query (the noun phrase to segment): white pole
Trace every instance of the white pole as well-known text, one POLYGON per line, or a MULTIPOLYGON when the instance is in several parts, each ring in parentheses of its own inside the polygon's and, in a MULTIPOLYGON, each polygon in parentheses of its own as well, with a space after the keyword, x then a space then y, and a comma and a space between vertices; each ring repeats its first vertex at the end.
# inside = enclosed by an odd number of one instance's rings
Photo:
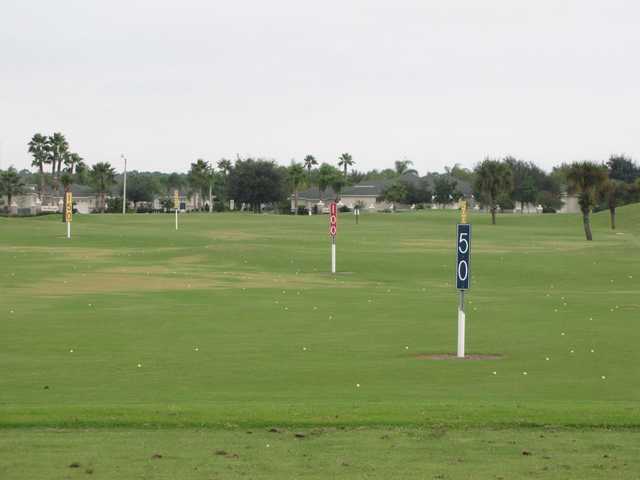
POLYGON ((67 224, 67 238, 70 239, 71 237, 71 224, 70 222, 66 222, 67 224))
POLYGON ((460 289, 460 304, 458 310, 458 331, 457 354, 458 358, 465 358, 465 323, 464 300, 464 291, 460 289))
POLYGON ((120 156, 124 159, 124 171, 123 192, 123 202, 122 213, 125 214, 126 212, 126 190, 127 170, 127 160, 125 156, 123 155, 120 156))
POLYGON ((175 212, 175 230, 178 230, 178 209, 176 209, 175 212))
POLYGON ((332 254, 331 261, 331 271, 334 275, 336 272, 336 247, 335 236, 333 236, 332 239, 332 246, 331 250, 332 254))

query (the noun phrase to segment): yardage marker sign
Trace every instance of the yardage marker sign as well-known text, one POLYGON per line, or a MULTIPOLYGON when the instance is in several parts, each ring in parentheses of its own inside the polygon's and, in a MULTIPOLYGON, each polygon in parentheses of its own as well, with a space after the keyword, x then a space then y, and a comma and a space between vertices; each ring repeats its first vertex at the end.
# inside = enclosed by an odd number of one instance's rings
POLYGON ((336 272, 336 245, 337 223, 337 206, 335 202, 330 203, 330 222, 329 233, 331 237, 331 271, 334 275, 336 272))
POLYGON ((333 237, 335 237, 337 233, 337 206, 335 202, 334 202, 330 204, 330 223, 329 234, 333 237))
POLYGON ((471 224, 457 224, 457 251, 456 274, 456 288, 459 290, 466 290, 470 288, 470 262, 471 240, 471 224))
POLYGON ((72 220, 73 216, 73 197, 72 192, 66 192, 65 197, 65 222, 69 224, 72 220))

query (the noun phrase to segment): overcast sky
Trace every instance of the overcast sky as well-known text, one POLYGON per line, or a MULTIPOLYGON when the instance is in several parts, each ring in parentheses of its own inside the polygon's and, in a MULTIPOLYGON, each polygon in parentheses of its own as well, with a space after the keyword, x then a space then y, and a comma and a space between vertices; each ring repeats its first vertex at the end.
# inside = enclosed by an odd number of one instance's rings
POLYGON ((632 0, 521 0, 328 0, 316 1, 292 0, 75 0, 1 0, 0 5, 0 166, 28 167, 27 143, 34 132, 64 132, 72 147, 90 164, 106 160, 121 170, 120 153, 127 155, 131 170, 185 171, 198 156, 210 161, 248 155, 272 158, 283 164, 311 153, 320 161, 335 162, 340 152, 351 152, 358 169, 383 168, 402 158, 411 159, 422 174, 457 162, 470 167, 487 156, 514 155, 548 168, 560 162, 586 159, 604 160, 613 152, 640 157, 640 3, 632 0))

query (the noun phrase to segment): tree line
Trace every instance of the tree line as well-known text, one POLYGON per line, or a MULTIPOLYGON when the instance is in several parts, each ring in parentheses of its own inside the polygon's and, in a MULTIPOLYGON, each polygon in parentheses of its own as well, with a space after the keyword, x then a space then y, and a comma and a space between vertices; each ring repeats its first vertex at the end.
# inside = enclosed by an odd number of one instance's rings
MULTIPOLYGON (((487 158, 470 170, 457 164, 440 173, 430 173, 421 178, 409 159, 397 160, 391 168, 362 172, 353 167, 356 163, 351 154, 345 152, 338 156, 335 166, 325 162, 319 163, 313 155, 306 155, 301 163, 293 161, 287 166, 278 165, 274 160, 258 158, 222 159, 214 163, 198 158, 186 173, 140 172, 135 170, 127 174, 127 199, 138 209, 158 198, 167 211, 172 207, 174 191, 192 198, 197 209, 213 212, 228 209, 228 200, 232 199, 257 212, 266 203, 284 211, 290 210, 289 195, 294 200, 294 213, 298 213, 298 195, 301 190, 316 186, 320 199, 324 199, 330 189, 337 201, 345 187, 368 181, 384 181, 388 184, 379 198, 390 202, 422 206, 431 204, 448 205, 464 196, 459 186, 465 184, 470 187, 475 201, 490 212, 494 225, 498 210, 512 210, 518 201, 523 209, 525 205, 541 205, 545 213, 555 211, 562 207, 561 195, 563 191, 577 195, 583 218, 586 238, 591 239, 590 211, 606 209, 610 210, 611 226, 615 229, 615 211, 618 206, 640 200, 640 167, 631 159, 623 155, 612 155, 607 162, 579 162, 555 166, 549 174, 531 162, 509 156, 499 159, 487 158)), ((27 145, 35 172, 25 171, 18 172, 12 167, 0 174, 0 192, 10 198, 25 192, 26 183, 36 184, 39 197, 64 194, 75 184, 91 186, 98 198, 98 210, 116 212, 122 209, 122 177, 109 162, 99 162, 88 168, 81 155, 72 151, 64 134, 57 132, 48 136, 36 132, 27 145)))

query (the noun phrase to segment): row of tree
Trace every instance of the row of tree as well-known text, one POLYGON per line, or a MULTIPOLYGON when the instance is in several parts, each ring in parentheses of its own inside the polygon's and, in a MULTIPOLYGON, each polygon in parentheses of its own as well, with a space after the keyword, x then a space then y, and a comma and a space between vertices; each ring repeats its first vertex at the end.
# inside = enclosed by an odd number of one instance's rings
MULTIPOLYGON (((337 166, 318 162, 313 155, 307 155, 301 164, 294 161, 286 168, 270 160, 238 157, 234 162, 224 158, 214 164, 201 159, 193 163, 187 173, 129 172, 127 180, 127 199, 135 204, 161 198, 164 205, 170 209, 175 189, 195 200, 197 208, 210 211, 224 209, 229 198, 258 210, 262 204, 284 204, 289 195, 293 195, 296 213, 298 193, 302 189, 317 186, 321 200, 330 188, 339 199, 344 187, 365 181, 382 180, 390 181, 380 198, 391 202, 422 205, 433 203, 445 205, 456 201, 471 189, 474 200, 491 211, 493 223, 499 209, 512 209, 517 201, 523 209, 525 205, 541 205, 544 211, 555 211, 561 207, 561 192, 566 191, 579 195, 580 207, 584 212, 606 208, 611 211, 612 225, 615 229, 615 208, 619 205, 639 200, 637 183, 640 176, 640 167, 626 156, 612 156, 605 165, 588 162, 559 165, 548 174, 535 165, 509 156, 502 159, 486 159, 473 169, 466 169, 457 164, 446 168, 443 174, 432 173, 420 178, 411 161, 406 159, 395 162, 394 168, 357 172, 352 154, 344 153, 337 158, 337 166), (586 172, 582 180, 579 172, 586 172)), ((35 133, 28 145, 36 172, 7 170, 0 181, 5 194, 13 196, 22 192, 25 182, 37 184, 40 196, 68 191, 73 183, 90 185, 98 196, 99 211, 107 211, 107 197, 111 197, 108 210, 121 209, 122 199, 113 199, 122 193, 122 178, 108 162, 99 162, 88 169, 80 155, 71 151, 68 141, 62 133, 57 132, 49 136, 35 133)))

